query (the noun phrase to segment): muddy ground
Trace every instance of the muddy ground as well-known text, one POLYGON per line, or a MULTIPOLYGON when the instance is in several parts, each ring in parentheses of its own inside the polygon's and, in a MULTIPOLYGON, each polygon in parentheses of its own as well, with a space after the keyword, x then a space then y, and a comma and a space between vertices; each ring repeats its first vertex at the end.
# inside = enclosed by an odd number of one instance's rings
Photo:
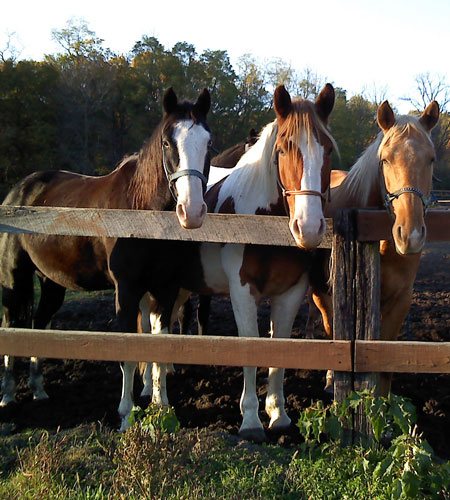
MULTIPOLYGON (((11 428, 11 422, 17 431, 26 428, 69 428, 82 423, 99 421, 115 429, 119 423, 116 411, 121 393, 121 373, 118 363, 53 360, 46 360, 44 367, 45 384, 50 400, 34 403, 25 381, 29 364, 24 360, 17 360, 18 384, 17 403, 0 409, 0 428, 11 428)), ((236 434, 240 423, 239 400, 242 387, 242 371, 236 368, 177 365, 175 374, 168 377, 168 395, 183 426, 220 428, 236 434)), ((403 332, 404 339, 450 342, 450 245, 436 244, 427 248, 423 256, 414 294, 414 301, 403 332)), ((450 459, 450 375, 400 374, 394 376, 393 392, 411 398, 418 410, 420 428, 439 456, 450 459)), ((54 319, 53 328, 75 330, 109 331, 114 329, 114 310, 112 294, 106 293, 98 297, 66 302, 54 319)), ((314 400, 330 401, 330 396, 323 391, 325 373, 316 371, 286 370, 285 390, 288 412, 295 423, 300 411, 314 400)), ((228 299, 218 298, 213 300, 212 331, 222 335, 233 335, 236 329, 228 299)), ((261 369, 258 373, 259 393, 261 404, 261 417, 266 425, 267 419, 263 410, 267 370, 261 369)), ((293 425, 291 431, 284 436, 271 436, 270 440, 290 445, 301 441, 293 425)), ((299 312, 294 328, 294 336, 301 336, 305 325, 307 309, 306 303, 299 312)), ((261 331, 268 331, 268 306, 264 303, 261 307, 261 331)), ((136 395, 140 393, 141 383, 137 379, 136 395)))

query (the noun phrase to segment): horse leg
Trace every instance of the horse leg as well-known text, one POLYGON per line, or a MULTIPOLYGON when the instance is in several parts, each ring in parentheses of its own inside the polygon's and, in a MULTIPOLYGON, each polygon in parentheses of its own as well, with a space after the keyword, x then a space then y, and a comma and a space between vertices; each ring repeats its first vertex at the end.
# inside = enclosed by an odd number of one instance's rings
MULTIPOLYGON (((305 295, 308 285, 308 277, 305 272, 298 283, 282 294, 273 297, 271 301, 271 334, 272 338, 290 338, 294 321, 305 295)), ((282 429, 290 426, 291 420, 288 416, 285 410, 285 402, 283 386, 285 368, 271 368, 269 370, 269 379, 267 395, 265 405, 266 412, 270 418, 269 429, 282 429)))
MULTIPOLYGON (((152 316, 152 334, 171 333, 171 328, 173 323, 176 319, 180 304, 184 302, 185 298, 181 299, 177 288, 173 287, 167 287, 163 290, 158 290, 154 295, 157 303, 157 307, 152 316)), ((167 388, 166 377, 169 370, 174 367, 172 363, 158 363, 154 362, 152 366, 152 382, 153 388, 152 403, 161 406, 168 406, 169 402, 167 394, 167 388)))
MULTIPOLYGON (((257 317, 257 303, 260 297, 253 295, 249 284, 242 284, 239 270, 242 266, 244 246, 239 245, 227 245, 221 250, 222 265, 228 279, 231 302, 239 336, 244 337, 259 337, 257 317)), ((259 403, 256 391, 256 367, 243 367, 244 385, 240 401, 240 408, 243 419, 238 434, 245 439, 257 442, 265 441, 266 437, 259 415, 259 403)))
MULTIPOLYGON (((315 308, 317 308, 321 315, 325 331, 328 337, 332 338, 333 334, 332 327, 333 310, 332 305, 332 296, 328 293, 324 291, 317 291, 313 290, 312 295, 312 301, 315 308)), ((334 389, 334 375, 333 370, 327 370, 326 375, 326 383, 324 389, 327 393, 332 393, 334 389)))
MULTIPOLYGON (((38 306, 34 318, 33 327, 37 329, 49 328, 51 319, 63 304, 65 295, 65 288, 59 285, 47 278, 43 277, 39 277, 41 289, 41 294, 38 306)), ((48 395, 45 390, 43 384, 42 365, 41 360, 36 357, 30 357, 30 368, 28 385, 33 393, 33 399, 38 400, 48 399, 48 395)))
MULTIPOLYGON (((21 269, 18 265, 10 274, 6 268, 2 270, 5 276, 9 277, 8 284, 11 287, 3 286, 2 295, 3 314, 2 323, 2 327, 23 328, 31 328, 32 324, 33 302, 34 289, 33 288, 33 269, 26 265, 21 269)), ((14 374, 14 356, 4 355, 4 362, 5 368, 1 388, 3 396, 0 403, 0 407, 4 407, 10 403, 15 401, 16 386, 14 374)))
MULTIPOLYGON (((139 287, 134 287, 123 281, 118 281, 116 284, 116 310, 120 331, 125 332, 138 332, 139 306, 140 301, 144 294, 144 290, 139 287)), ((134 384, 134 376, 137 365, 137 362, 121 362, 122 380, 122 391, 118 411, 121 422, 120 431, 124 431, 130 426, 129 421, 129 416, 134 404, 133 390, 134 384)))
POLYGON ((198 308, 197 312, 198 330, 198 335, 208 335, 208 327, 212 296, 200 295, 199 298, 198 308))

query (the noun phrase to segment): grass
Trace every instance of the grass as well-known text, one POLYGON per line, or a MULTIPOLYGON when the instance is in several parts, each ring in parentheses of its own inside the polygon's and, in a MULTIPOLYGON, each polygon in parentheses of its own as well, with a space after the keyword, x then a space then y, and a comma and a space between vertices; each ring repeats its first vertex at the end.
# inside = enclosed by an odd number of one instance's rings
POLYGON ((280 499, 346 499, 389 498, 389 481, 374 478, 373 471, 377 463, 383 459, 385 452, 379 451, 377 456, 368 458, 368 452, 360 448, 343 448, 332 443, 320 450, 303 447, 299 449, 285 449, 275 446, 250 444, 218 431, 203 430, 182 430, 174 434, 162 434, 152 437, 137 424, 121 436, 99 425, 84 425, 71 430, 52 434, 38 430, 0 437, 0 499, 6 499, 128 499, 155 498, 174 499, 280 499))

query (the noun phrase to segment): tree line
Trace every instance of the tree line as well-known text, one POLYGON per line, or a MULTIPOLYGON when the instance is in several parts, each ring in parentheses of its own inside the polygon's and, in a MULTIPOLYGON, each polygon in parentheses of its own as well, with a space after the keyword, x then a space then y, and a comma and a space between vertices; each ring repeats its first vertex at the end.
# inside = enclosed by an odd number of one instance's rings
MULTIPOLYGON (((84 22, 69 22, 64 29, 54 31, 53 36, 61 48, 61 52, 46 56, 42 61, 20 60, 0 49, 0 184, 4 190, 28 174, 37 170, 64 169, 91 175, 105 174, 113 169, 123 156, 139 150, 161 118, 163 92, 172 86, 179 97, 194 99, 205 86, 212 95, 212 110, 208 121, 214 136, 214 148, 219 151, 245 138, 251 128, 259 129, 274 118, 272 107, 273 88, 283 82, 293 95, 313 99, 326 81, 308 69, 299 74, 280 59, 261 65, 250 55, 243 55, 234 69, 226 50, 208 50, 198 53, 194 46, 186 42, 179 42, 167 49, 154 36, 143 36, 126 55, 113 54, 84 22)), ((348 98, 346 90, 336 86, 336 103, 329 125, 339 147, 339 155, 334 158, 333 168, 348 169, 378 132, 375 117, 379 99, 358 95, 348 98)), ((435 188, 450 189, 449 113, 444 111, 434 137, 438 159, 436 172, 441 181, 435 188)), ((418 77, 418 99, 410 101, 412 109, 422 110, 431 98, 444 98, 443 109, 448 103, 448 86, 440 80, 437 85, 428 74, 418 77)))

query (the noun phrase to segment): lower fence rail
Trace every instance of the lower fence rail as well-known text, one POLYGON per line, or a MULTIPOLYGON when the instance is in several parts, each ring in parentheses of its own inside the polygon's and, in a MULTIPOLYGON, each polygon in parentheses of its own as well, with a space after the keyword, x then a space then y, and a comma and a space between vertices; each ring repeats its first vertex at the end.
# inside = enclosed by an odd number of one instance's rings
POLYGON ((153 361, 166 363, 236 366, 278 367, 300 369, 326 370, 330 369, 342 372, 356 372, 450 373, 450 342, 427 342, 323 340, 251 338, 165 334, 152 335, 147 334, 26 329, 0 328, 0 353, 16 356, 27 357, 33 356, 45 358, 115 361, 153 361))

